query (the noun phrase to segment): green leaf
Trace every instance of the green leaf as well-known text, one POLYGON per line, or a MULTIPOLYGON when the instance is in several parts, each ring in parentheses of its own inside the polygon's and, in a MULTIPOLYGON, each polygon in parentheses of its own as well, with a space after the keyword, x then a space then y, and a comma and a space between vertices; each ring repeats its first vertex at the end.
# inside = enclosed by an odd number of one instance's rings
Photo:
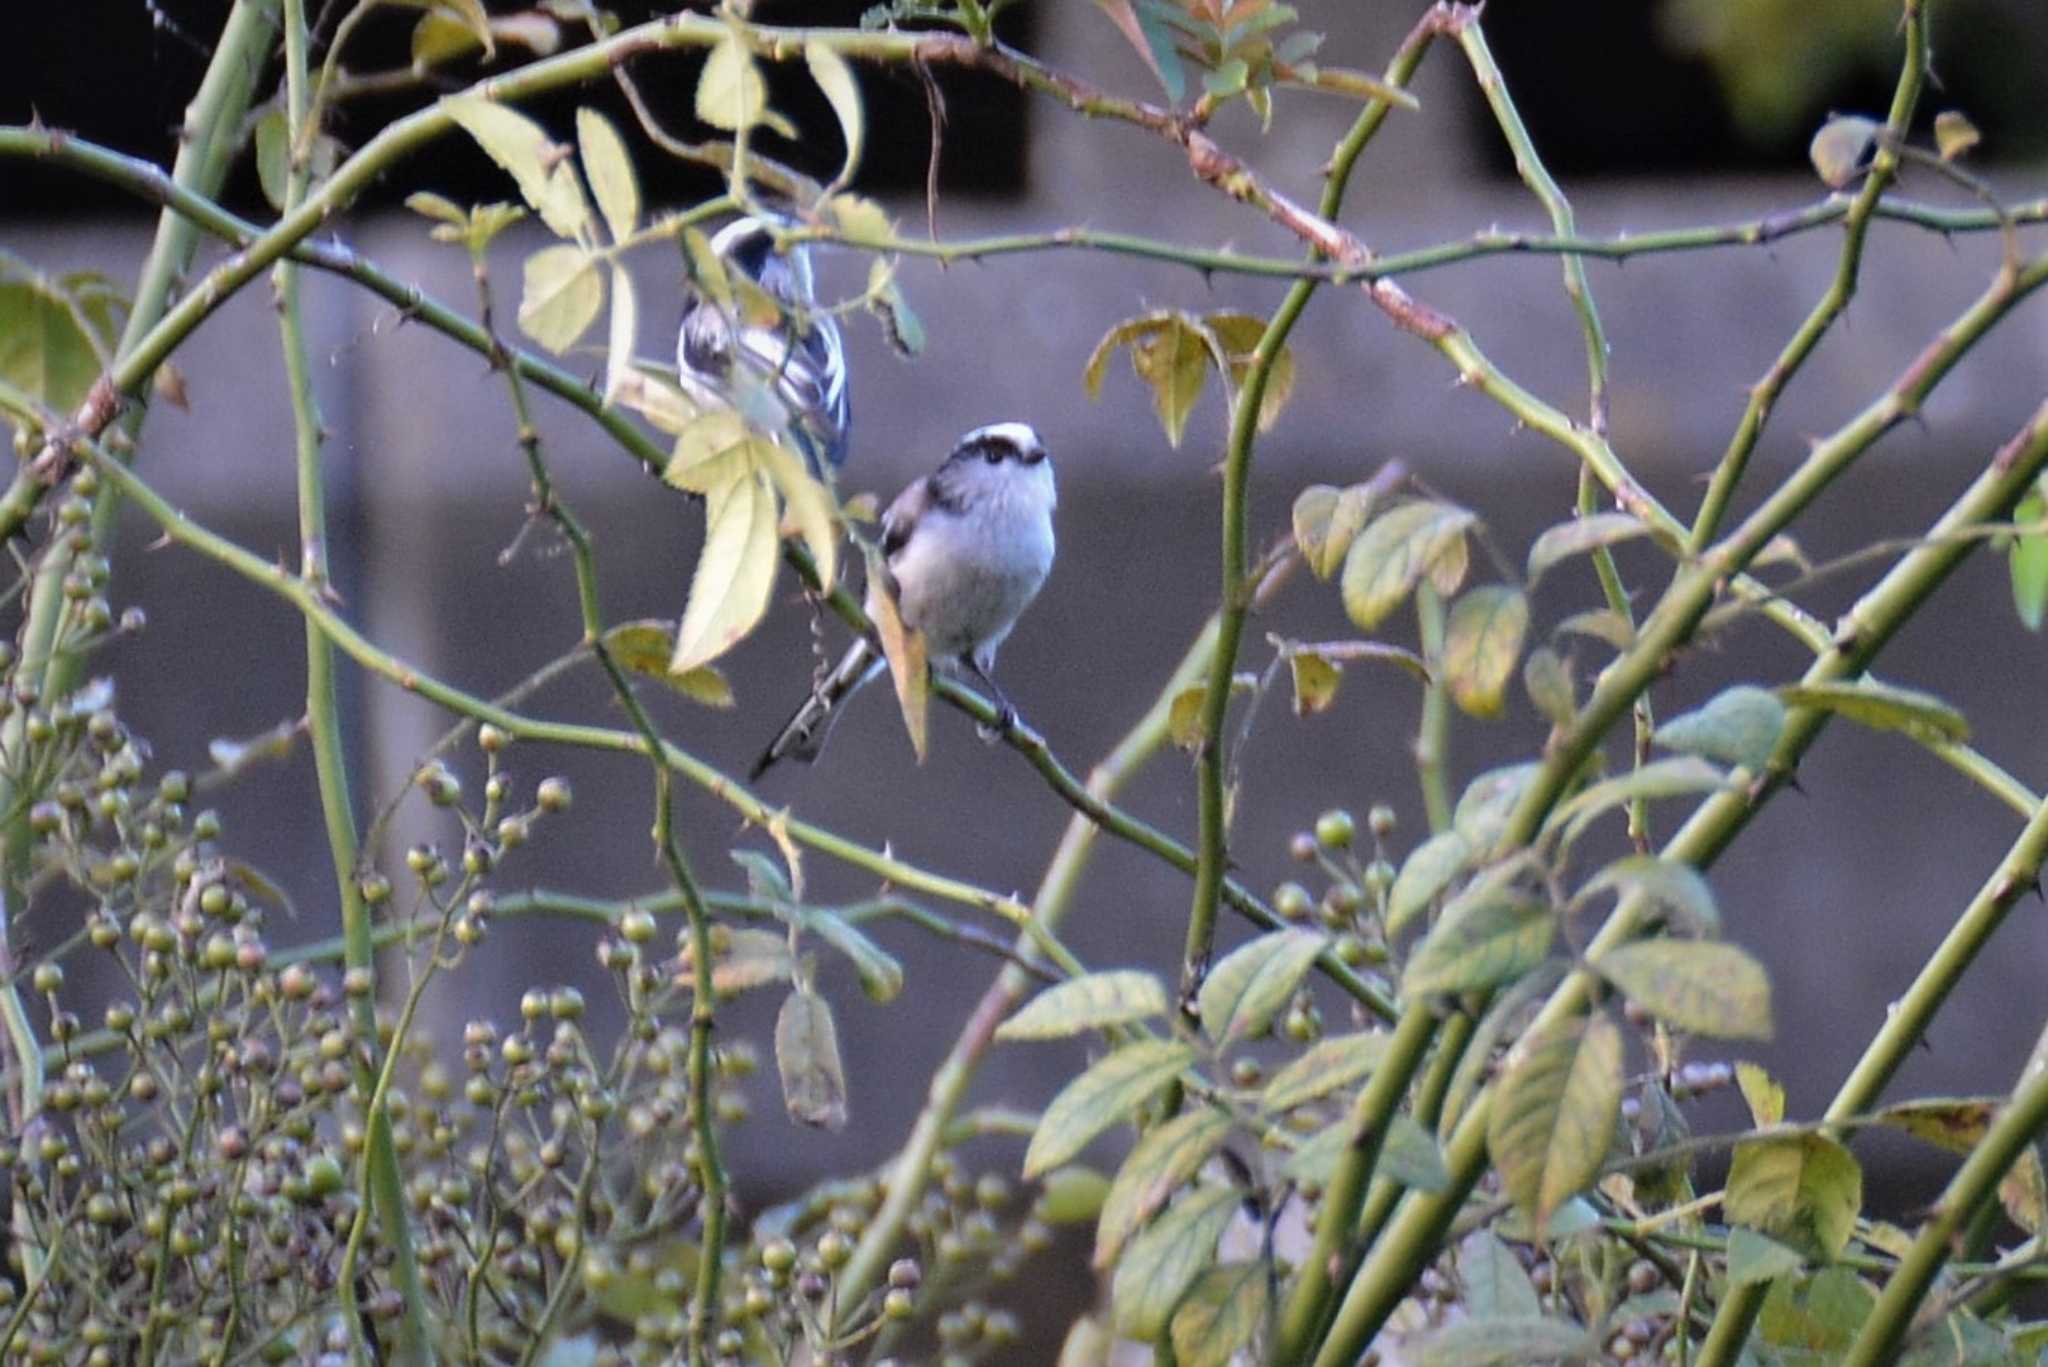
POLYGON ((1293 709, 1297 718, 1319 714, 1332 706, 1342 677, 1341 666, 1311 648, 1291 650, 1287 656, 1293 688, 1293 709))
POLYGON ((560 244, 536 252, 524 262, 522 297, 517 316, 522 332, 558 355, 576 343, 602 310, 605 296, 604 282, 597 258, 578 245, 560 244))
POLYGON ((865 129, 863 103, 852 67, 835 49, 825 44, 813 41, 804 45, 806 63, 813 80, 829 102, 839 122, 846 151, 842 168, 831 184, 834 189, 851 183, 857 171, 863 151, 865 129))
POLYGON ((1126 1241, 1209 1161, 1232 1129, 1232 1116, 1218 1106, 1206 1105, 1187 1111, 1147 1131, 1124 1160, 1103 1201, 1092 1258, 1097 1269, 1114 1266, 1126 1241))
POLYGON ((1530 652, 1523 669, 1524 687, 1535 709, 1556 727, 1568 726, 1576 715, 1577 701, 1570 668, 1563 659, 1547 647, 1538 647, 1530 652))
POLYGON ((573 166, 561 147, 552 141, 540 125, 513 109, 476 95, 445 97, 440 106, 457 125, 465 129, 492 160, 512 176, 526 202, 558 236, 579 241, 589 240, 594 225, 573 166))
MULTIPOLYGON (((1435 1140, 1409 1114, 1396 1112, 1383 1139, 1374 1175, 1419 1191, 1443 1191, 1449 1186, 1449 1176, 1435 1140)), ((1351 1125, 1348 1119, 1335 1122, 1315 1134, 1289 1157, 1282 1174, 1297 1184, 1326 1186, 1333 1176, 1337 1162, 1351 1143, 1351 1125)))
POLYGON ((1747 1141, 1735 1147, 1727 1180, 1723 1211, 1730 1223, 1747 1226, 1788 1244, 1808 1256, 1831 1261, 1846 1247, 1861 1209, 1862 1181, 1860 1168, 1848 1150, 1834 1139, 1816 1133, 1747 1141))
POLYGON ((664 623, 650 619, 616 625, 605 632, 604 642, 613 659, 621 668, 657 681, 697 703, 728 710, 736 703, 730 686, 720 671, 706 664, 679 675, 670 673, 667 665, 674 652, 673 631, 664 623))
POLYGON ((1526 1215, 1541 1223, 1566 1200, 1591 1184, 1612 1145, 1621 1098, 1623 1041, 1618 1027, 1604 1014, 1570 1020, 1520 1040, 1507 1057, 1488 1119, 1488 1147, 1507 1194, 1526 1215))
POLYGON ((864 993, 870 1000, 886 1004, 898 997, 904 983, 904 972, 900 961, 879 946, 858 927, 829 911, 816 910, 807 912, 801 918, 801 924, 848 959, 855 969, 864 993))
POLYGON ((1463 1284, 1465 1308, 1476 1319, 1524 1318, 1541 1315, 1541 1300, 1526 1270, 1509 1246, 1489 1230, 1482 1229, 1469 1236, 1458 1248, 1456 1267, 1459 1281, 1463 1284))
POLYGON ((1574 844, 1588 825, 1606 812, 1638 800, 1656 800, 1716 790, 1726 785, 1727 778, 1718 768, 1694 756, 1655 761, 1614 777, 1589 786, 1555 809, 1544 825, 1547 831, 1563 827, 1565 844, 1574 844))
POLYGON ((1206 93, 1218 99, 1224 99, 1244 91, 1249 75, 1249 65, 1241 58, 1229 58, 1212 70, 1204 73, 1203 84, 1206 93))
POLYGON ((2009 1219, 2030 1235, 2037 1237, 2048 1231, 2048 1174, 2044 1174, 2042 1162, 2037 1148, 2029 1146, 2001 1179, 1997 1195, 2009 1219))
POLYGON ((1023 1175, 1031 1179, 1066 1162, 1109 1127, 1131 1118, 1140 1107, 1193 1062, 1197 1052, 1190 1045, 1176 1041, 1151 1040, 1129 1044, 1102 1058, 1063 1088, 1044 1112, 1024 1158, 1023 1175))
POLYGON ((287 114, 281 109, 265 114, 256 124, 254 137, 259 186, 266 201, 274 211, 282 211, 285 205, 288 186, 291 143, 287 114))
POLYGON ((707 530, 669 666, 671 673, 684 673, 717 658, 746 636, 765 614, 779 561, 775 498, 766 477, 750 469, 707 494, 707 530))
POLYGON ((1875 730, 1896 731, 1929 745, 1966 743, 1971 729, 1965 717, 1948 703, 1930 694, 1867 679, 1857 682, 1818 683, 1786 686, 1779 690, 1779 696, 1788 706, 1820 708, 1875 730))
POLYGON ((1386 929, 1389 936, 1398 934, 1424 912, 1472 863, 1477 853, 1465 835, 1454 827, 1432 836, 1414 849, 1403 863, 1390 890, 1386 918, 1386 929))
POLYGON ((1329 941, 1320 933, 1298 927, 1268 933, 1239 947, 1211 968, 1200 989, 1198 1005, 1204 1032, 1219 1049, 1264 1034, 1329 941))
POLYGON ((1528 624, 1528 602, 1519 589, 1497 585, 1473 589, 1458 599, 1449 613, 1441 659, 1441 672, 1453 702, 1468 714, 1482 718, 1496 718, 1503 715, 1507 682, 1512 677, 1528 624))
POLYGON ((1533 543, 1529 553, 1526 575, 1531 591, 1548 570, 1566 558, 1630 540, 1648 533, 1650 527, 1632 515, 1616 511, 1582 516, 1547 529, 1533 543))
POLYGON ((1730 1283, 1738 1287, 1765 1283, 1799 1269, 1803 1261, 1798 1252, 1759 1233, 1740 1227, 1730 1230, 1727 1246, 1727 1272, 1730 1283))
POLYGON ((1298 495, 1293 506, 1292 524, 1295 542, 1311 572, 1319 579, 1328 580, 1341 566, 1357 533, 1363 528, 1377 499, 1372 486, 1360 484, 1341 489, 1326 485, 1311 485, 1298 495))
POLYGON ((1340 587, 1346 612, 1362 630, 1372 630, 1405 599, 1423 575, 1441 563, 1464 555, 1464 535, 1476 519, 1469 511, 1434 501, 1416 500, 1399 504, 1377 517, 1355 538, 1345 559, 1340 587))
POLYGON ((1534 970, 1494 998, 1472 1033, 1445 1091, 1437 1128, 1439 1137, 1448 1143, 1471 1098, 1490 1077, 1495 1053, 1502 1043, 1525 1027, 1543 996, 1561 980, 1567 965, 1553 958, 1534 970))
POLYGON ((1746 1060, 1736 1064, 1736 1081, 1756 1127, 1765 1128, 1782 1124, 1785 1114, 1786 1097, 1783 1087, 1759 1065, 1746 1060))
POLYGON ((1127 41, 1159 80, 1170 104, 1179 104, 1185 93, 1185 77, 1171 33, 1147 7, 1133 5, 1132 0, 1096 0, 1097 5, 1111 18, 1127 41))
POLYGON ((1364 1031, 1323 1038, 1272 1076, 1260 1094, 1260 1104, 1274 1113, 1285 1112, 1346 1087, 1370 1074, 1384 1055, 1388 1038, 1384 1031, 1364 1031))
POLYGON ((1114 1322, 1119 1332, 1127 1338, 1149 1341, 1165 1333, 1172 1314, 1190 1288, 1215 1259, 1217 1241, 1235 1215, 1242 1197, 1233 1187, 1202 1187, 1188 1193, 1133 1242, 1116 1265, 1111 1291, 1114 1322))
POLYGON ((1602 1362, 1599 1346, 1586 1329, 1572 1322, 1535 1316, 1462 1319, 1430 1332, 1416 1343, 1413 1360, 1417 1367, 1522 1367, 1535 1362, 1566 1364, 1602 1362))
POLYGON ((431 65, 479 48, 489 57, 495 55, 495 38, 489 17, 481 0, 400 0, 405 6, 427 10, 412 34, 411 57, 416 64, 431 65))
POLYGON ((1786 1350, 1780 1362, 1805 1364, 1839 1362, 1864 1326, 1875 1304, 1875 1294, 1852 1269, 1828 1267, 1810 1276, 1781 1277, 1772 1284, 1757 1318, 1756 1337, 1765 1345, 1786 1350))
POLYGON ((1089 974, 1048 987, 995 1031, 997 1040, 1040 1040, 1067 1037, 1164 1014, 1167 1009, 1166 992, 1154 974, 1136 970, 1119 970, 1089 974))
POLYGON ((1769 1040, 1773 1029, 1769 979, 1762 965, 1738 946, 1721 942, 1659 938, 1630 943, 1606 952, 1593 962, 1600 973, 1651 1015, 1678 1029, 1719 1038, 1769 1040))
POLYGON ((1171 447, 1179 448, 1188 418, 1201 394, 1212 358, 1210 349, 1196 328, 1178 319, 1171 326, 1139 336, 1131 344, 1130 353, 1134 371, 1152 388, 1154 409, 1171 447))
POLYGON ((1482 773, 1468 783, 1453 811, 1452 828, 1462 833, 1478 853, 1490 848, 1500 835, 1508 815, 1540 767, 1536 762, 1524 762, 1504 766, 1482 773))
POLYGON ((1198 1280, 1171 1318, 1170 1331, 1178 1367, 1229 1367, 1263 1325, 1267 1308, 1269 1271, 1263 1262, 1245 1260, 1211 1268, 1198 1280))
POLYGON ((1715 898, 1704 876, 1690 864, 1647 854, 1629 855, 1606 866, 1582 886, 1573 899, 1574 906, 1611 890, 1622 900, 1641 895, 1665 914, 1666 922, 1676 928, 1707 936, 1718 932, 1721 920, 1715 898))
POLYGON ((1558 623, 1552 635, 1580 635, 1603 642, 1618 650, 1625 650, 1633 644, 1635 639, 1635 626, 1624 616, 1608 608, 1600 608, 1571 615, 1558 623))
MULTIPOLYGON (((1207 738, 1203 723, 1207 692, 1207 683, 1196 683, 1183 689, 1175 695, 1169 706, 1168 737, 1177 747, 1192 752, 1199 749, 1207 738)), ((1257 675, 1241 672, 1232 676, 1231 693, 1236 694, 1257 690, 1259 680, 1257 675)))
POLYGON ((1893 1104, 1882 1109, 1874 1118, 1878 1124, 1897 1129, 1954 1153, 1968 1154, 1982 1141, 2004 1103, 2002 1098, 1924 1098, 1893 1104))
POLYGON ((911 308, 890 263, 878 258, 871 266, 866 309, 881 322, 890 347, 900 356, 913 358, 923 353, 926 345, 926 333, 921 321, 911 308))
POLYGON ((831 1008, 821 995, 801 986, 786 998, 776 1020, 775 1047, 786 1107, 791 1118, 797 1122, 835 1132, 843 1129, 848 1119, 845 1081, 831 1008))
POLYGON ((103 371, 102 360, 83 310, 48 280, 37 278, 0 280, 0 377, 60 417, 68 417, 81 403, 103 371))
POLYGON ((1481 882, 1472 886, 1446 906, 1434 928, 1411 955, 1401 981, 1404 994, 1457 992, 1485 988, 1514 979, 1544 960, 1556 934, 1556 918, 1544 901, 1515 886, 1481 882))
MULTIPOLYGON (((1266 321, 1253 315, 1236 312, 1217 312, 1206 315, 1203 320, 1222 346, 1233 386, 1241 389, 1253 365, 1256 349, 1266 330, 1266 321)), ((1269 368, 1257 420, 1257 430, 1263 433, 1272 428, 1291 397, 1295 382, 1295 367, 1292 349, 1283 345, 1269 368)))
POLYGON ((1651 738, 1655 744, 1667 749, 1699 756, 1725 765, 1742 767, 1754 774, 1762 773, 1783 731, 1787 707, 1774 692, 1747 684, 1730 687, 1699 708, 1671 718, 1658 727, 1651 738))
POLYGON ((597 111, 586 107, 577 110, 578 141, 583 169, 614 242, 626 241, 637 229, 641 207, 637 178, 624 144, 612 123, 597 111))
MULTIPOLYGON (((2014 536, 2009 553, 2010 569, 2016 612, 2029 631, 2039 632, 2048 613, 2048 532, 2021 532, 2014 536)), ((2048 501, 2037 488, 2023 499, 2013 514, 2016 525, 2039 527, 2048 515, 2048 501)))

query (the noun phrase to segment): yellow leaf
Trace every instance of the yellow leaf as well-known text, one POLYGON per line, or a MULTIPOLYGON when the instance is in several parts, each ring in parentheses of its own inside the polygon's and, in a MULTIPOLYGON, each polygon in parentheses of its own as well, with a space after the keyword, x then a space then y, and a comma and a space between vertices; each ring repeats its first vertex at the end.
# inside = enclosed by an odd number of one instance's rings
POLYGON ((588 237, 592 227, 590 212, 573 169, 567 164, 565 151, 551 140, 541 126, 517 111, 476 95, 465 95, 445 98, 440 105, 453 121, 466 130, 486 153, 513 177, 526 201, 558 236, 581 241, 588 237))
POLYGON ((750 434, 742 418, 732 410, 720 409, 694 418, 679 435, 663 477, 668 484, 686 492, 708 495, 735 480, 747 467, 750 434))
POLYGON ((637 298, 631 275, 614 265, 610 271, 612 286, 612 304, 607 349, 607 362, 604 394, 606 403, 612 402, 622 386, 634 372, 632 363, 637 334, 637 298))
POLYGON ((736 478, 707 495, 707 532, 668 669, 681 675, 722 655, 754 628, 766 612, 779 558, 774 491, 765 474, 746 466, 736 478))
POLYGON ((604 305, 604 282, 595 258, 578 245, 561 244, 538 251, 526 259, 523 272, 523 292, 518 314, 520 329, 547 349, 558 354, 573 345, 588 328, 604 305))
POLYGON ((862 103, 857 82, 851 67, 837 50, 813 41, 805 46, 806 61, 813 79, 832 106, 838 119, 847 150, 842 169, 833 182, 835 186, 850 183, 858 167, 864 143, 864 120, 862 103))
POLYGON ((735 34, 729 33, 713 47, 701 71, 695 94, 696 117, 713 127, 736 132, 762 122, 767 109, 766 84, 752 56, 735 34))
POLYGON ((637 227, 640 211, 639 189, 630 159, 615 127, 601 114, 587 107, 577 110, 578 139, 583 170, 615 243, 630 237, 637 227))
POLYGON ((749 450, 760 466, 766 470, 783 497, 786 521, 792 523, 810 551, 819 575, 821 591, 829 593, 836 582, 838 537, 833 518, 833 498, 826 486, 811 474, 804 461, 780 444, 753 437, 749 450))
POLYGON ((923 763, 927 748, 927 720, 929 697, 928 657, 922 632, 905 626, 892 596, 885 588, 886 572, 877 553, 869 551, 867 612, 877 631, 892 677, 901 712, 918 762, 923 763))

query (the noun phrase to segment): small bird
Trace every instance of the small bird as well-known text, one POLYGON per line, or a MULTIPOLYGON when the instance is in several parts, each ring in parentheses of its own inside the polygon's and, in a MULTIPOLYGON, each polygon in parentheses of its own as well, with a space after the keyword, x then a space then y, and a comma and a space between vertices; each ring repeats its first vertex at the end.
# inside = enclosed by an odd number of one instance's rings
POLYGON ((687 284, 677 344, 678 376, 685 393, 703 409, 733 409, 803 455, 815 475, 838 469, 846 457, 851 416, 842 338, 834 318, 814 315, 814 285, 808 247, 801 245, 779 252, 773 230, 790 224, 750 214, 727 225, 712 238, 711 247, 731 271, 745 275, 777 304, 781 314, 768 325, 733 316, 694 282, 687 284))
MULTIPOLYGON (((931 663, 972 677, 993 694, 1001 709, 1001 729, 1014 725, 1017 710, 991 676, 995 653, 1044 582, 1056 553, 1052 519, 1057 500, 1052 465, 1037 432, 1023 423, 1003 421, 964 434, 934 473, 912 483, 890 505, 881 522, 885 574, 867 586, 871 616, 877 592, 890 594, 906 626, 922 631, 931 663)), ((887 667, 876 645, 864 637, 855 641, 833 670, 816 687, 755 763, 750 780, 787 756, 809 763, 821 749, 841 702, 887 667)))

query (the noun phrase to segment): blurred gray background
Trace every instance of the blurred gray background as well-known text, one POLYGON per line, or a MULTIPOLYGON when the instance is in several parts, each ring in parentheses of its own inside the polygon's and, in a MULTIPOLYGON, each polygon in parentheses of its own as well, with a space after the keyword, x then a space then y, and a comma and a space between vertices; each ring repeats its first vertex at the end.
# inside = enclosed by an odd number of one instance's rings
MULTIPOLYGON (((1283 287, 1080 252, 902 269, 932 344, 915 364, 897 359, 865 318, 847 326, 857 423, 845 487, 890 496, 976 424, 1023 418, 1044 434, 1061 477, 1060 562, 1000 661, 1009 692, 1070 766, 1084 772, 1133 722, 1216 600, 1222 403, 1206 397, 1180 450, 1169 449, 1123 361, 1093 404, 1081 392, 1080 364, 1107 327, 1146 307, 1272 309, 1283 287)), ((570 564, 538 528, 503 567, 497 554, 520 534, 527 483, 501 381, 471 355, 344 283, 310 274, 305 286, 326 421, 337 578, 350 617, 386 649, 475 693, 496 694, 577 641, 570 564)), ((1794 1115, 1817 1114, 1899 992, 2019 829, 2016 817, 1911 743, 1837 726, 1712 873, 1731 934, 1765 958, 1775 983, 1778 1038, 1752 1052, 1787 1081, 1794 1115)), ((1296 397, 1259 452, 1251 524, 1260 543, 1285 535, 1292 496, 1306 483, 1358 481, 1392 458, 1480 513, 1509 564, 1573 503, 1573 460, 1453 380, 1443 361, 1348 291, 1323 290, 1295 334, 1296 397)), ((1826 229, 1774 245, 1588 266, 1613 345, 1613 440, 1641 480, 1687 517, 1753 383, 1827 284, 1839 238, 1826 229)), ((803 817, 936 869, 1027 896, 1069 813, 1013 752, 980 744, 957 713, 935 711, 930 761, 917 767, 884 689, 855 706, 817 768, 775 771, 760 791, 803 817)), ((209 737, 252 733, 302 710, 298 619, 282 604, 185 551, 152 547, 154 528, 125 517, 115 599, 146 607, 151 629, 108 658, 127 683, 125 712, 166 764, 201 769, 209 737)), ((223 310, 180 356, 193 407, 152 412, 141 471, 192 514, 266 556, 295 559, 289 418, 268 291, 256 288, 223 310)), ((752 1199, 885 1158, 902 1140, 929 1075, 994 970, 990 962, 891 926, 878 936, 908 964, 909 987, 892 1007, 867 1003, 840 961, 824 965, 852 1072, 853 1125, 834 1137, 787 1125, 766 1076, 734 1167, 752 1199)), ((2048 314, 2036 303, 2007 320, 1937 392, 1921 423, 1888 436, 1796 529, 1814 559, 1922 530, 2048 392, 2048 314)), ((948 238, 1078 224, 1291 255, 1294 241, 1191 179, 1174 149, 1144 134, 1034 108, 1020 192, 946 198, 937 221, 948 238)), ((1333 712, 1304 722, 1277 697, 1259 716, 1231 848, 1255 888, 1295 875, 1286 840, 1327 807, 1394 803, 1399 857, 1423 828, 1409 752, 1420 701, 1408 677, 1354 665, 1333 712)), ((1877 226, 1860 295, 1774 415, 1745 484, 1742 509, 1892 378, 1990 279, 1997 242, 1877 226)), ((1509 177, 1459 53, 1434 51, 1414 86, 1427 112, 1392 117, 1356 173, 1344 220, 1379 251, 1412 248, 1488 228, 1547 231, 1539 206, 1509 177)), ((2040 684, 2048 649, 2016 624, 2001 558, 1979 554, 1880 661, 1886 679, 1939 692, 1969 713, 1980 746, 2027 782, 2048 784, 2040 684)), ((548 456, 568 498, 596 534, 606 611, 615 621, 680 613, 702 513, 661 487, 568 407, 537 399, 548 456)), ((517 747, 520 779, 568 774, 579 799, 498 881, 612 895, 658 890, 648 775, 635 763, 517 747)), ((1469 325, 1481 347, 1523 385, 1582 416, 1584 357, 1554 259, 1507 256, 1409 278, 1410 289, 1469 325)), ((2040 911, 2017 910, 1891 1094, 2004 1092, 2042 1024, 2040 911)), ((1568 178, 1582 232, 1598 235, 1746 219, 1814 201, 1821 191, 1793 155, 1772 171, 1688 169, 1678 148, 1675 173, 1568 178)), ((786 576, 768 624, 725 662, 740 700, 724 713, 647 693, 668 735, 726 772, 739 774, 804 691, 812 663, 808 616, 786 576)), ((1106 841, 1069 921, 1068 942, 1090 965, 1176 968, 1189 880, 1106 841)), ((258 771, 221 801, 233 846, 286 879, 302 911, 291 936, 332 934, 336 915, 307 758, 258 771)), ((449 1028, 473 1013, 510 1018, 525 984, 570 981, 603 998, 587 926, 504 925, 441 1001, 449 1028)), ((446 717, 351 669, 345 697, 364 812, 399 790, 446 717)), ((1294 96, 1267 137, 1239 110, 1216 135, 1305 203, 1351 106, 1294 96)), ((1804 662, 1775 628, 1748 622, 1691 650, 1653 698, 1669 716, 1741 678, 1788 682, 1804 662)), ((336 224, 336 233, 394 273, 467 310, 468 263, 410 215, 385 212, 336 224)), ((8 226, 7 248, 43 268, 131 272, 148 238, 132 220, 8 226)), ((1134 91, 1149 81, 1092 5, 1040 6, 1032 43, 1054 63, 1134 91)), ((973 1096, 1035 1108, 1079 1062, 1077 1047, 998 1047, 973 1096)), ((1270 660, 1264 636, 1351 637, 1333 588, 1301 577, 1251 628, 1245 667, 1270 660)), ((726 847, 767 844, 710 795, 684 787, 677 814, 706 881, 739 887, 726 847)), ((1417 7, 1332 5, 1327 61, 1377 70, 1417 7)), ((1540 745, 1542 729, 1518 691, 1504 723, 1458 722, 1451 757, 1458 781, 1540 745)), ((1194 778, 1184 756, 1165 753, 1128 794, 1129 808, 1186 839, 1194 832, 1194 778)), ((644 352, 668 353, 676 294, 673 256, 651 249, 639 260, 644 352)), ((1591 572, 1575 567, 1548 577, 1534 601, 1537 633, 1595 600, 1591 572)), ((578 676, 528 704, 545 715, 622 721, 594 679, 578 676)), ((820 900, 865 896, 873 881, 813 852, 806 868, 820 900)), ((521 258, 545 238, 515 231, 493 256, 503 318, 511 316, 521 258)), ((1866 568, 1814 589, 1807 606, 1829 619, 1878 571, 1866 568)), ((767 994, 734 1007, 722 1031, 763 1039, 776 1002, 767 994)), ((2041 193, 2041 167, 2007 159, 1987 172, 2012 197, 2041 193)), ((1643 603, 1662 588, 1667 566, 1637 550, 1623 564, 1643 603)), ((415 802, 391 845, 458 834, 415 802)), ((857 291, 866 263, 844 256, 820 264, 824 293, 857 291)), ((1560 73, 1524 64, 1526 98, 1557 104, 1560 73)), ((1865 1148, 1917 1191, 1916 1150, 1865 1148)), ((1909 194, 1954 198, 1925 174, 1908 174, 1909 194)), ((1572 647, 1582 678, 1606 658, 1583 641, 1572 647)), ((906 225, 922 219, 917 195, 889 198, 906 225)), ((2041 120, 2039 83, 2010 95, 2041 120)), ((1699 1124, 1725 1129, 1733 1108, 1708 1105, 1699 1124)))

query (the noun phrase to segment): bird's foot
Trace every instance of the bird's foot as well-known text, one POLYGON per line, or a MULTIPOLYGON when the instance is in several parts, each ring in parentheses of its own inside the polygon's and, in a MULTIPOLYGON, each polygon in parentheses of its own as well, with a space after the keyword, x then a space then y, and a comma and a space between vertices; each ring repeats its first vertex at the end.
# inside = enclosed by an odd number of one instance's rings
POLYGON ((986 744, 993 744, 1013 733, 1019 724, 1019 716, 1013 707, 1005 705, 999 709, 994 725, 977 723, 977 736, 986 744))

